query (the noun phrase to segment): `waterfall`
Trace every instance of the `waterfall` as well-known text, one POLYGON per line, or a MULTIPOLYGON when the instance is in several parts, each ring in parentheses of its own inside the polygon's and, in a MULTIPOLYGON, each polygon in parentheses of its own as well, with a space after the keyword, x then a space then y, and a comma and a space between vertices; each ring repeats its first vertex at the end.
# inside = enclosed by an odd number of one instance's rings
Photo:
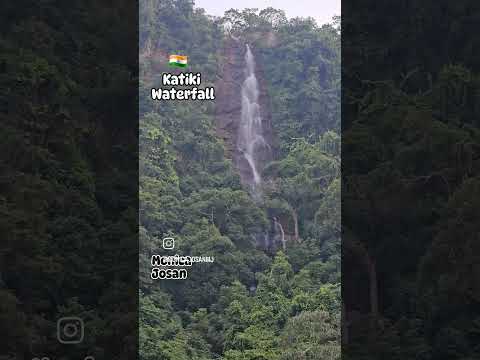
POLYGON ((259 166, 257 153, 259 150, 268 146, 263 136, 262 121, 259 102, 259 88, 257 79, 255 75, 255 59, 247 43, 245 57, 245 79, 241 88, 241 120, 239 128, 238 144, 238 149, 247 163, 251 174, 249 183, 254 195, 257 199, 261 197, 260 186, 262 181, 258 166, 259 166))
POLYGON ((270 237, 267 231, 264 235, 264 248, 265 250, 269 250, 271 248, 270 237))
POLYGON ((275 217, 273 218, 274 224, 274 229, 276 233, 278 231, 280 235, 280 241, 282 245, 283 250, 286 251, 286 241, 284 231, 282 226, 280 222, 279 223, 275 217))
MULTIPOLYGON (((241 87, 241 115, 237 140, 237 148, 239 153, 242 166, 244 182, 250 187, 251 193, 254 199, 260 202, 263 196, 261 190, 262 180, 260 170, 266 159, 266 151, 270 150, 270 146, 265 139, 259 99, 259 84, 255 74, 255 59, 248 44, 247 43, 244 59, 245 64, 244 71, 244 80, 241 87)), ((277 244, 281 243, 283 250, 286 251, 286 241, 284 231, 280 222, 273 218, 272 229, 263 234, 256 234, 254 237, 258 245, 262 246, 266 251, 275 251, 277 244)))

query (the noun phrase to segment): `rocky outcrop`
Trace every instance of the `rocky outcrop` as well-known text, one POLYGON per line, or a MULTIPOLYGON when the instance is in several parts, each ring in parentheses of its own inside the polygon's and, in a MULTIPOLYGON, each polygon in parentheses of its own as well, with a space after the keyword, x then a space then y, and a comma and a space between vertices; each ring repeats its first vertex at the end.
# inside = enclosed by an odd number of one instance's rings
MULTIPOLYGON (((226 40, 222 55, 222 66, 219 79, 216 84, 216 127, 218 136, 222 138, 226 145, 227 157, 232 159, 240 175, 243 184, 250 184, 252 180, 252 172, 241 150, 237 145, 241 118, 242 104, 241 92, 242 84, 245 79, 245 52, 246 46, 243 41, 231 38, 226 40)), ((269 146, 262 149, 256 154, 260 172, 265 164, 272 159, 272 136, 271 117, 269 109, 269 100, 265 84, 264 77, 261 70, 261 63, 257 60, 256 72, 255 72, 259 85, 259 99, 263 130, 262 134, 269 146)), ((255 56, 255 49, 252 50, 255 56)))
POLYGON ((243 47, 241 43, 232 39, 227 40, 222 53, 220 75, 216 85, 216 108, 215 115, 216 127, 218 136, 222 138, 226 144, 227 156, 232 159, 234 158, 236 141, 236 135, 238 132, 239 121, 241 117, 241 87, 244 75, 243 68, 243 47))

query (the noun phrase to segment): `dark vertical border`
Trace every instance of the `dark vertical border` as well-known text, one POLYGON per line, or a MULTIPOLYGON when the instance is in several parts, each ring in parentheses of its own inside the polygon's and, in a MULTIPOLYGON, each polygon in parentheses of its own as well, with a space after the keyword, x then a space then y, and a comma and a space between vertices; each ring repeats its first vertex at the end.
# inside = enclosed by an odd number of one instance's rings
POLYGON ((480 3, 472 1, 404 1, 396 2, 343 0, 342 5, 342 126, 342 237, 343 337, 343 355, 349 359, 471 359, 479 357, 480 291, 479 199, 480 179, 480 130, 478 98, 480 91, 479 41, 474 29, 480 18, 480 3))
POLYGON ((134 1, 39 1, 22 0, 0 4, 0 116, 1 122, 0 169, 0 332, 1 336, 0 359, 84 359, 87 355, 98 359, 135 359, 138 355, 138 4, 134 1))

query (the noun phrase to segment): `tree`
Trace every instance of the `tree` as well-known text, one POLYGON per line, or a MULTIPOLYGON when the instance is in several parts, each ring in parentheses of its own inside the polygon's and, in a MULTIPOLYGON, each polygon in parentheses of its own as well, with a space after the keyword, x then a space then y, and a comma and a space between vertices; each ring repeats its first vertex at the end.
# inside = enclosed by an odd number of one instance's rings
POLYGON ((280 349, 281 353, 280 360, 337 360, 341 358, 341 351, 339 342, 340 334, 340 319, 338 315, 332 315, 325 311, 315 311, 313 312, 304 312, 294 317, 289 319, 281 336, 281 344, 280 349))

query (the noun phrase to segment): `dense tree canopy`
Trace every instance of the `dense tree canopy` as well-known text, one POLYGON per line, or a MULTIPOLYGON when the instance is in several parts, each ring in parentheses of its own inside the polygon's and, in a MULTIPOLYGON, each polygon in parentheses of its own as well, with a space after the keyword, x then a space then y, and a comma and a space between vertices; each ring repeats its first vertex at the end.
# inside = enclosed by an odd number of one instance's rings
POLYGON ((137 85, 137 56, 131 52, 131 12, 137 10, 126 1, 117 1, 114 8, 99 2, 64 3, 60 1, 38 2, 29 0, 12 3, 2 3, 0 13, 0 75, 1 161, 0 230, 2 237, 0 248, 0 331, 2 335, 1 358, 31 358, 59 354, 60 345, 56 336, 56 320, 63 316, 80 316, 91 331, 85 333, 85 341, 76 349, 66 349, 62 356, 74 359, 87 349, 93 349, 95 357, 105 351, 118 359, 134 357, 136 319, 133 287, 137 287, 136 275, 125 270, 135 266, 137 223, 137 156, 136 111, 129 106, 136 101, 137 85), (119 59, 118 52, 126 55, 119 59))
POLYGON ((264 9, 228 10, 222 18, 209 17, 189 1, 141 1, 140 51, 143 56, 141 65, 140 150, 141 279, 141 359, 268 359, 272 360, 303 359, 339 359, 340 279, 339 188, 340 145, 339 134, 339 32, 333 26, 326 25, 319 29, 312 19, 287 19, 283 12, 272 8, 264 9), (158 74, 166 70, 165 65, 156 65, 151 54, 164 57, 172 52, 186 53, 196 60, 191 69, 202 71, 202 83, 214 83, 219 75, 218 61, 224 41, 231 36, 250 42, 255 49, 260 63, 264 63, 269 95, 273 105, 272 126, 278 140, 274 145, 277 156, 262 172, 265 179, 263 201, 255 201, 243 186, 223 143, 215 132, 213 103, 162 102, 161 106, 148 99, 151 85, 158 86, 158 74), (174 234, 181 254, 212 254, 216 262, 197 267, 186 281, 152 281, 149 276, 150 256, 160 250, 161 237, 174 234), (268 229, 272 216, 278 217, 293 236, 285 250, 266 252, 256 247, 255 235, 268 229), (270 36, 279 45, 272 47, 266 40, 270 36))
POLYGON ((343 65, 344 95, 342 145, 342 213, 344 269, 356 269, 343 272, 343 300, 345 304, 346 341, 343 350, 347 359, 471 359, 479 357, 478 338, 479 301, 478 282, 472 281, 479 269, 478 224, 478 200, 480 148, 479 110, 475 100, 480 88, 478 58, 471 50, 478 41, 467 36, 473 19, 479 20, 479 4, 461 1, 456 3, 441 0, 432 2, 413 2, 377 3, 374 15, 366 5, 373 2, 351 2, 343 25, 344 47, 349 53, 343 65), (401 19, 395 27, 390 26, 394 18, 401 19))

